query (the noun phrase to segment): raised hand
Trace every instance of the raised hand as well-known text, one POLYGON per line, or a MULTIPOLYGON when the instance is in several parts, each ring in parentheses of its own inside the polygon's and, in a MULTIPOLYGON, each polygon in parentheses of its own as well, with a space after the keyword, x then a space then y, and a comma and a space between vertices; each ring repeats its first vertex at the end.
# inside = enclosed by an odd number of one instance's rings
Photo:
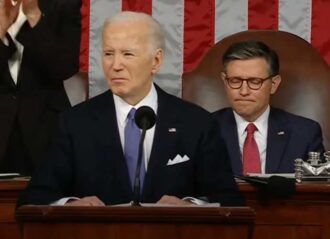
POLYGON ((20 0, 22 1, 22 5, 23 11, 26 16, 29 23, 31 27, 33 27, 37 24, 40 19, 42 14, 38 4, 38 0, 20 0))
POLYGON ((8 0, 0 0, 0 38, 3 39, 7 31, 11 25, 15 22, 19 12, 19 6, 21 2, 21 0, 16 1, 8 0))

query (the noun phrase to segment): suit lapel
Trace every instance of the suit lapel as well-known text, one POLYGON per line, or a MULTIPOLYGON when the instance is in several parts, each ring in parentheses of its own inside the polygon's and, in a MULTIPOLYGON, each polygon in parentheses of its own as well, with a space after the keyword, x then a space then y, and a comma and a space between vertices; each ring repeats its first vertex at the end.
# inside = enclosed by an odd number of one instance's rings
POLYGON ((103 165, 106 165, 110 163, 115 165, 115 172, 110 172, 115 174, 116 180, 121 186, 117 188, 122 188, 127 195, 132 195, 132 190, 130 184, 128 172, 124 157, 123 150, 120 139, 115 108, 113 97, 111 92, 109 91, 104 94, 104 95, 101 101, 93 110, 93 114, 95 121, 95 127, 98 127, 95 131, 95 137, 100 145, 101 151, 103 152, 96 152, 96 155, 102 153, 104 154, 102 158, 107 162, 103 165))
POLYGON ((155 167, 155 166, 160 164, 162 165, 166 165, 168 159, 160 156, 164 155, 171 155, 177 152, 176 147, 178 147, 177 142, 177 136, 179 128, 178 121, 176 115, 173 111, 173 108, 169 107, 166 101, 167 96, 156 87, 158 95, 158 106, 156 126, 155 131, 151 154, 148 165, 148 171, 155 167), (158 159, 163 158, 164 160, 163 162, 158 159))
POLYGON ((238 139, 236 122, 233 113, 231 109, 228 109, 224 116, 222 121, 221 122, 222 128, 221 126, 222 136, 224 138, 227 145, 227 148, 229 156, 231 160, 232 169, 235 175, 241 175, 242 173, 242 164, 241 155, 239 147, 239 143, 238 139))
MULTIPOLYGON (((5 84, 12 88, 16 88, 16 85, 11 75, 10 70, 8 64, 6 64, 6 65, 2 70, 2 72, 0 72, 0 76, 2 81, 7 83, 5 84)), ((0 56, 2 58, 3 56, 5 60, 4 61, 8 62, 8 58, 11 58, 16 51, 17 50, 14 42, 9 34, 6 34, 6 37, 9 43, 8 52, 6 49, 4 55, 0 56)))
POLYGON ((11 88, 16 88, 17 86, 14 81, 12 77, 8 66, 4 68, 3 71, 3 77, 4 81, 8 82, 6 84, 11 88))
POLYGON ((163 155, 175 156, 174 154, 180 152, 178 151, 180 147, 178 140, 179 126, 179 122, 171 104, 168 104, 169 97, 160 88, 156 86, 158 97, 158 105, 156 125, 152 147, 152 148, 148 164, 148 168, 144 184, 144 189, 145 193, 151 185, 151 180, 156 181, 150 177, 151 173, 158 169, 166 166, 169 159, 163 155))
POLYGON ((268 128, 267 144, 266 161, 266 173, 270 173, 277 172, 284 152, 290 135, 290 130, 286 126, 286 124, 284 120, 280 118, 278 114, 271 108, 269 117, 268 128))

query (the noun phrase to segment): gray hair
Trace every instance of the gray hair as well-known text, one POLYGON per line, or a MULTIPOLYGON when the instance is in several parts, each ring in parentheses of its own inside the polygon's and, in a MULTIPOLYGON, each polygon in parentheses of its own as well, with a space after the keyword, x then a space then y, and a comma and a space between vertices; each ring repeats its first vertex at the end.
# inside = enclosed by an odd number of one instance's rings
POLYGON ((245 60, 257 58, 261 58, 265 59, 268 64, 271 76, 279 75, 279 68, 280 68, 278 56, 276 52, 268 47, 265 43, 258 41, 244 41, 242 42, 234 43, 227 49, 223 56, 222 61, 225 70, 229 62, 235 60, 245 60))
POLYGON ((163 50, 165 53, 165 39, 163 31, 161 26, 159 22, 149 15, 145 13, 140 12, 124 11, 119 13, 114 16, 107 19, 105 21, 103 29, 108 25, 112 24, 113 23, 127 23, 132 22, 143 21, 147 23, 150 27, 149 28, 150 38, 152 45, 153 50, 155 50, 159 48, 163 50))

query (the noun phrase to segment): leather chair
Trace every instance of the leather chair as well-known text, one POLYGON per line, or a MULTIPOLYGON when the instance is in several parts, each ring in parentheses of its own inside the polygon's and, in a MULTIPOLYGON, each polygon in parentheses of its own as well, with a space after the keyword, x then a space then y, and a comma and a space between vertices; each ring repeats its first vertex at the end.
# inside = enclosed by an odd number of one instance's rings
POLYGON ((211 48, 194 71, 183 74, 182 79, 182 98, 201 106, 207 110, 212 112, 224 107, 229 106, 220 76, 222 70, 222 56, 224 52, 232 43, 247 40, 255 40, 262 41, 268 45, 278 53, 280 61, 280 73, 282 77, 282 82, 277 92, 271 98, 271 105, 285 110, 292 113, 313 119, 319 122, 322 127, 325 149, 330 151, 330 108, 328 105, 330 102, 330 68, 321 56, 308 42, 301 38, 290 33, 279 31, 257 30, 255 31, 246 31, 235 34, 223 39, 211 48))

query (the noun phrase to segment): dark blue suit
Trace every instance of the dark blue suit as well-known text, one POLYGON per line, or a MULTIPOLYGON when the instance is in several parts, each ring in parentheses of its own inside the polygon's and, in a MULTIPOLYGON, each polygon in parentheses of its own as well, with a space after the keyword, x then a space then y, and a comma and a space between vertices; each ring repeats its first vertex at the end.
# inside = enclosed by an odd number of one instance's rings
MULTIPOLYGON (((61 116, 59 134, 55 141, 48 160, 41 167, 33 177, 29 186, 18 204, 48 204, 61 198, 71 196, 83 197, 95 195, 107 204, 127 203, 132 200, 132 191, 118 131, 115 108, 112 93, 108 91, 92 99, 73 108, 61 116)), ((224 205, 238 205, 242 203, 236 183, 234 182, 230 164, 224 144, 218 134, 218 124, 211 114, 200 108, 168 94, 156 87, 158 95, 158 111, 154 139, 144 183, 144 189, 141 197, 143 202, 156 202, 164 195, 172 195, 181 198, 186 196, 207 197, 211 201, 219 201, 224 205), (189 161, 167 166, 168 160, 174 158, 178 153, 182 156, 186 154, 190 159, 189 161), (172 132, 175 127, 176 132, 172 132)))
MULTIPOLYGON (((266 157, 266 164, 265 173, 294 173, 294 160, 297 158, 308 159, 308 151, 313 151, 324 152, 324 147, 322 141, 322 134, 320 126, 317 122, 303 117, 297 116, 279 109, 273 108, 271 106, 268 122, 268 131, 266 157)), ((231 108, 225 108, 214 113, 220 126, 220 133, 225 142, 230 157, 234 175, 242 175, 242 165, 241 154, 239 149, 237 129, 234 115, 231 108)))

